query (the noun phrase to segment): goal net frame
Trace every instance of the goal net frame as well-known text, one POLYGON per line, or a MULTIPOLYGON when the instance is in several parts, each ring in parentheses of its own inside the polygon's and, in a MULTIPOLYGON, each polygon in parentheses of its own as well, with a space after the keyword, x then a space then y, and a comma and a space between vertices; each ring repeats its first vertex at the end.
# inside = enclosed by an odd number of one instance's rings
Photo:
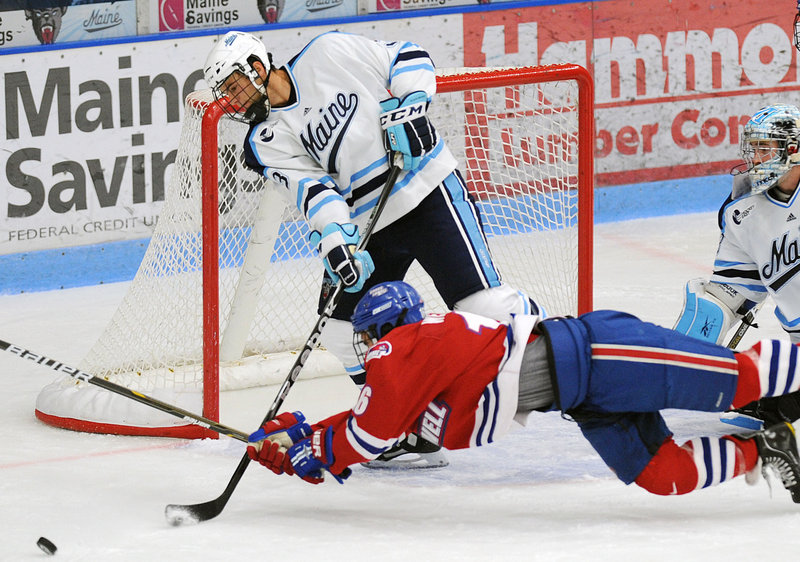
MULTIPOLYGON (((575 303, 569 310, 546 310, 556 314, 580 314, 592 310, 593 220, 594 89, 591 76, 585 68, 570 63, 537 67, 450 69, 437 73, 437 96, 464 92, 465 107, 469 93, 502 88, 513 98, 514 89, 527 85, 569 82, 577 85, 570 111, 576 112, 577 130, 569 135, 570 145, 539 147, 575 160, 576 168, 570 172, 570 189, 575 192, 577 215, 573 222, 577 235, 575 303), (577 158, 570 153, 574 148, 577 158)), ((221 351, 220 288, 220 203, 220 177, 226 173, 220 142, 220 122, 227 119, 222 108, 211 100, 207 90, 204 95, 195 92, 187 97, 187 110, 201 111, 200 136, 200 154, 217 156, 201 158, 202 220, 201 231, 202 277, 202 416, 219 422, 220 365, 227 360, 226 354, 237 358, 242 351, 244 335, 222 338, 223 347, 235 340, 233 352, 221 351)), ((97 421, 69 414, 69 403, 82 389, 69 386, 49 394, 43 390, 37 402, 36 413, 38 418, 52 425, 87 432, 191 438, 216 438, 218 434, 192 424, 178 423, 156 424, 152 427, 136 422, 121 420, 118 424, 107 418, 97 421), (55 400, 44 396, 59 396, 55 400)), ((467 162, 459 161, 459 169, 466 170, 465 179, 472 192, 473 184, 490 181, 490 173, 481 160, 491 146, 480 140, 469 145, 465 152, 467 162)), ((272 233, 258 251, 247 250, 246 260, 269 260, 276 234, 272 233)), ((258 212, 263 215, 275 206, 274 187, 268 185, 258 212), (267 205, 267 197, 274 197, 267 205)), ((479 115, 464 126, 463 136, 468 138, 467 129, 489 127, 486 118, 479 115)), ((280 223, 281 217, 273 212, 270 217, 257 219, 265 223, 280 223)), ((246 302, 238 307, 245 317, 252 307, 246 302)), ((185 409, 196 412, 197 402, 193 404, 177 404, 185 409)), ((169 402, 173 395, 155 393, 155 397, 169 402)), ((181 165, 179 148, 176 168, 181 165)), ((97 376, 108 376, 103 373, 88 371, 97 376)), ((554 183, 552 190, 557 192, 561 188, 554 183)), ((524 108, 519 113, 531 113, 530 109, 524 108)), ((289 362, 282 376, 288 374, 289 362)), ((255 226, 251 236, 257 236, 255 226)), ((439 121, 433 121, 439 130, 439 121)), ((547 92, 538 94, 544 98, 547 92)))

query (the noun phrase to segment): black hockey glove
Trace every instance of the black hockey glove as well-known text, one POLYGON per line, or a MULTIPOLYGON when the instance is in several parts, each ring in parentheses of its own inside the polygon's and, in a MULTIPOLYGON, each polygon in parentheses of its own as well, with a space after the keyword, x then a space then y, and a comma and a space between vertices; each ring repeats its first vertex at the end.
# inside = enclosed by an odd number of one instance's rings
POLYGON ((373 260, 366 250, 352 253, 360 238, 357 226, 349 223, 344 224, 332 223, 325 227, 321 233, 313 231, 310 236, 310 243, 316 247, 331 278, 335 281, 341 280, 347 292, 357 292, 362 289, 366 280, 374 270, 373 260))

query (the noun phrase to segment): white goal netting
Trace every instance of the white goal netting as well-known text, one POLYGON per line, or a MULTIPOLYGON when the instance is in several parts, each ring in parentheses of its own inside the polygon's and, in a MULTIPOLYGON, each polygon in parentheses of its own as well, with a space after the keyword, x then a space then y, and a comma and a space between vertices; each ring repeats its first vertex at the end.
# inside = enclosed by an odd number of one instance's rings
MULTIPOLYGON (((308 229, 299 212, 266 181, 243 167, 241 146, 246 126, 223 118, 216 127, 218 148, 210 150, 202 138, 203 116, 212 100, 207 90, 189 96, 175 167, 156 229, 139 270, 115 316, 82 363, 82 370, 208 416, 209 393, 281 382, 293 361, 292 351, 302 346, 316 321, 322 265, 308 244, 308 229), (216 164, 217 213, 218 267, 204 273, 203 228, 214 222, 203 215, 202 173, 211 164, 216 164), (209 331, 202 328, 210 307, 218 309, 220 350, 219 389, 210 387, 203 366, 204 346, 209 345, 209 331)), ((583 139, 578 115, 583 108, 577 80, 569 79, 527 83, 497 71, 461 71, 442 74, 439 91, 430 107, 431 119, 455 155, 479 210, 495 261, 507 283, 528 293, 551 314, 578 314, 580 290, 591 290, 591 281, 586 279, 586 260, 591 261, 591 235, 579 230, 579 202, 591 205, 591 176, 579 183, 579 151, 591 150, 592 140, 583 139), (475 80, 493 73, 504 78, 495 86, 475 80)), ((139 433, 138 428, 184 424, 160 413, 68 378, 44 389, 37 400, 37 415, 48 422, 84 430, 139 433)), ((445 309, 425 273, 415 265, 407 279, 420 290, 429 311, 445 309)), ((340 363, 322 351, 313 353, 301 377, 343 373, 340 363)))

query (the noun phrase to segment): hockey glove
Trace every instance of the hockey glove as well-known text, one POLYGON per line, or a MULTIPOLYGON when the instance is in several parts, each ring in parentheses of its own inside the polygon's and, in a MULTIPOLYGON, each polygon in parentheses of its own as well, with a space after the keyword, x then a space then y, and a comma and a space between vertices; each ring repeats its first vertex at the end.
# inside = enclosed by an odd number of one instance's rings
POLYGON ((290 475, 295 474, 286 454, 287 450, 294 444, 311 434, 311 428, 305 421, 304 415, 300 411, 292 413, 284 412, 272 420, 264 424, 260 429, 253 433, 248 438, 251 444, 247 446, 247 453, 251 460, 256 461, 277 474, 281 474, 285 472, 290 475))
POLYGON ((368 252, 364 250, 352 253, 360 238, 357 225, 347 223, 343 224, 331 223, 324 228, 321 234, 317 231, 312 231, 309 239, 311 244, 316 247, 328 273, 334 281, 340 281, 344 284, 346 292, 357 292, 362 289, 366 280, 374 270, 374 265, 371 257, 368 252))
MULTIPOLYGON (((333 436, 333 431, 329 428, 317 429, 309 438, 301 440, 290 448, 287 453, 295 473, 304 480, 313 484, 318 484, 324 481, 323 469, 328 470, 335 460, 331 448, 333 436)), ((331 473, 338 482, 342 484, 351 472, 348 468, 339 475, 331 473)))
POLYGON ((381 107, 384 111, 380 115, 380 123, 385 132, 387 148, 395 152, 400 152, 403 156, 403 170, 413 170, 419 167, 425 153, 431 150, 437 142, 437 134, 426 113, 430 101, 426 93, 421 90, 408 94, 402 101, 398 98, 393 97, 381 102, 381 107))

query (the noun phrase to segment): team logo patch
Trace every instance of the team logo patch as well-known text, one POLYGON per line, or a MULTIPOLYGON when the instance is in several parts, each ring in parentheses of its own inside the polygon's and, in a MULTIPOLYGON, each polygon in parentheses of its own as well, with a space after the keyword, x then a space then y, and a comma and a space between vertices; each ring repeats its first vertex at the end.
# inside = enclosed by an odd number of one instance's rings
POLYGON ((384 341, 380 341, 372 347, 369 350, 365 358, 365 362, 382 357, 387 356, 392 352, 392 347, 390 342, 384 341))
POLYGON ((260 136, 260 140, 265 143, 271 141, 274 137, 274 133, 271 126, 268 126, 261 131, 260 136))
POLYGON ((732 217, 733 221, 737 224, 741 224, 742 220, 748 216, 751 212, 755 205, 752 205, 741 212, 737 209, 733 211, 732 217))

